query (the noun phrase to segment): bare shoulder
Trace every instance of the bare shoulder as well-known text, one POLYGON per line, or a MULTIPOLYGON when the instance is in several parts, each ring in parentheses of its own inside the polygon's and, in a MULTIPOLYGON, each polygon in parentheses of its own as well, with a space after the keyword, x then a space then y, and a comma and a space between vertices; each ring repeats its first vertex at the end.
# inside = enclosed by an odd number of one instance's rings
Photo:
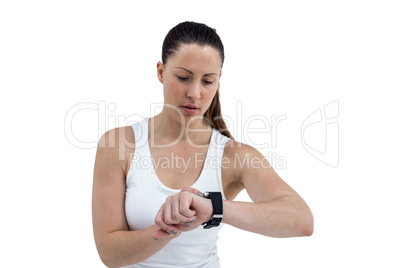
POLYGON ((229 140, 225 146, 222 163, 227 168, 233 169, 235 172, 237 180, 241 181, 241 176, 245 169, 249 168, 252 163, 257 162, 266 162, 264 164, 268 166, 269 164, 265 157, 255 148, 244 143, 239 142, 234 140, 229 140))
POLYGON ((133 130, 131 126, 125 126, 123 127, 119 127, 109 130, 104 133, 100 139, 98 144, 98 148, 105 148, 109 153, 114 155, 114 157, 118 157, 118 160, 122 169, 125 173, 127 175, 131 162, 135 149, 135 138, 133 130))
POLYGON ((249 145, 232 140, 227 142, 222 159, 222 174, 226 174, 226 178, 223 177, 229 196, 236 196, 241 190, 245 189, 253 201, 256 202, 265 201, 277 197, 279 192, 284 193, 288 193, 292 191, 276 173, 267 159, 263 156, 259 150, 249 145))
POLYGON ((236 141, 231 139, 231 140, 228 141, 225 146, 225 154, 226 152, 228 153, 232 155, 232 156, 238 154, 257 153, 258 155, 259 151, 253 147, 241 142, 236 141))
POLYGON ((225 146, 224 151, 222 158, 222 178, 225 195, 228 200, 233 200, 245 187, 245 186, 242 180, 243 178, 244 169, 249 166, 250 158, 255 157, 259 152, 255 149, 248 145, 231 139, 227 142, 225 146))
POLYGON ((237 183, 242 185, 250 197, 255 202, 260 202, 272 200, 284 196, 288 196, 296 194, 294 190, 281 179, 269 162, 262 154, 260 151, 253 147, 243 143, 234 141, 230 141, 225 149, 225 154, 231 162, 230 167, 235 171, 237 183))

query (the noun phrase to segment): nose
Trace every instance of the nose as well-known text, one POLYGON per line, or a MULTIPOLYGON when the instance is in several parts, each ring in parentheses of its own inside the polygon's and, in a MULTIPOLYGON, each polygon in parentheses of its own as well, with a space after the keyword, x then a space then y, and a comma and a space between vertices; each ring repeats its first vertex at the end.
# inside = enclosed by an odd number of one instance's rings
POLYGON ((199 99, 201 96, 201 88, 198 82, 193 82, 188 88, 186 93, 187 97, 194 99, 199 99))

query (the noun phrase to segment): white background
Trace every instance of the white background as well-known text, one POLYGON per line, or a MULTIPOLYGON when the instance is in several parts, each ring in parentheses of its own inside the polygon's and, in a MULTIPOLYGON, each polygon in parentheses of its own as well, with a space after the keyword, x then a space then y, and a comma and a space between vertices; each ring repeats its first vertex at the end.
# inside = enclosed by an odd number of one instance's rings
MULTIPOLYGON (((221 79, 221 103, 224 116, 233 117, 240 111, 237 104, 240 100, 243 121, 256 114, 267 117, 285 115, 287 119, 278 123, 276 148, 260 149, 265 156, 269 150, 286 159, 286 168, 277 170, 278 174, 307 201, 315 216, 315 231, 312 237, 279 239, 266 237, 226 226, 220 232, 219 247, 222 267, 401 267, 400 244, 402 237, 401 192, 401 105, 397 92, 401 90, 402 54, 402 9, 397 1, 231 1, 230 5, 214 1, 81 1, 1 1, 0 8, 1 169, 0 193, 1 219, 0 225, 1 267, 104 267, 99 258, 93 241, 91 215, 91 199, 93 168, 96 150, 89 142, 96 142, 105 130, 130 124, 130 116, 145 117, 153 115, 149 105, 163 101, 162 88, 156 77, 156 64, 160 59, 162 42, 169 29, 186 20, 202 22, 216 29, 225 46, 226 58, 221 79), (339 165, 332 167, 311 156, 302 145, 301 124, 311 113, 334 101, 339 101, 339 117, 335 120, 339 125, 339 165), (65 134, 65 117, 76 104, 97 105, 102 102, 115 108, 102 115, 101 109, 76 113, 69 127, 78 140, 87 142, 89 149, 74 145, 65 134)), ((269 134, 255 134, 253 141, 257 143, 271 142, 269 134)), ((245 123, 237 122, 233 134, 238 141, 246 142, 239 133, 245 123)), ((318 135, 317 128, 312 147, 325 141, 325 131, 318 135)), ((244 190, 235 200, 249 201, 244 190)))

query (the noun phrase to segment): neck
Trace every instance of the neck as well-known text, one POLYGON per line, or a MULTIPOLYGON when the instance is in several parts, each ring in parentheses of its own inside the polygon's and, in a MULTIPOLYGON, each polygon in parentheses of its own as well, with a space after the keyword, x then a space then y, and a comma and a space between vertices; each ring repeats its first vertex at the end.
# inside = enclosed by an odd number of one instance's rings
POLYGON ((157 140, 164 144, 169 143, 180 143, 207 144, 211 136, 212 131, 212 127, 206 124, 202 118, 198 119, 194 119, 190 116, 184 116, 184 123, 180 121, 182 120, 180 116, 174 117, 167 113, 162 111, 162 112, 154 117, 149 119, 149 126, 151 135, 157 140))

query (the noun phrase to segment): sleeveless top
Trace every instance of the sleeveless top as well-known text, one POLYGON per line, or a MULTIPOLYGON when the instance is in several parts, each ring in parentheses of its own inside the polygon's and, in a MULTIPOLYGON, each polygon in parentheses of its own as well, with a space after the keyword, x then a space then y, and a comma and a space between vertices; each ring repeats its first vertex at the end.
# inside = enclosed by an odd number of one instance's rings
MULTIPOLYGON (((157 176, 151 156, 148 140, 148 118, 142 119, 142 121, 132 124, 135 138, 135 150, 133 158, 126 180, 125 213, 130 230, 141 230, 153 225, 157 213, 168 196, 180 192, 180 189, 172 189, 164 185, 157 176)), ((143 262, 125 267, 148 268, 178 268, 183 267, 190 268, 220 268, 220 261, 217 252, 218 231, 224 226, 221 223, 220 226, 209 229, 205 229, 201 226, 191 231, 186 232, 182 232, 180 236, 172 240, 163 248, 155 254, 143 262)), ((222 185, 221 162, 225 144, 230 139, 222 134, 218 130, 213 129, 207 153, 201 173, 196 182, 190 186, 202 192, 209 191, 220 191, 224 200, 225 198, 222 185)), ((156 168, 163 168, 162 160, 156 168)), ((153 160, 158 165, 158 159, 153 160)))

